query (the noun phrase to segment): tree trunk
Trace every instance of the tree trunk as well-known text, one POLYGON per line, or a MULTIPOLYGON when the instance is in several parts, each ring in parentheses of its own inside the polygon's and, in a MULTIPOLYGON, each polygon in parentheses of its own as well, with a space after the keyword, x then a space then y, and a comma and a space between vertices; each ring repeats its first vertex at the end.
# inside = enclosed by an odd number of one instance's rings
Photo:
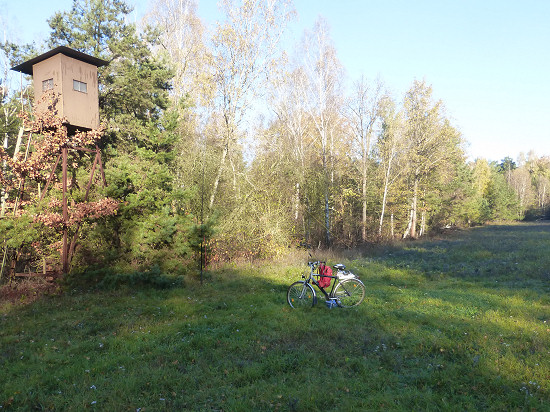
POLYGON ((294 219, 296 224, 297 224, 299 216, 300 194, 300 184, 298 183, 297 182, 295 186, 296 190, 295 192, 294 207, 294 219))
POLYGON ((228 152, 228 148, 229 144, 227 141, 225 145, 224 145, 220 162, 216 176, 213 185, 213 187, 209 203, 209 210, 213 210, 212 209, 215 199, 219 183, 223 170, 228 152))
POLYGON ((366 243, 367 235, 366 231, 367 221, 367 198, 366 200, 367 192, 367 163, 365 157, 362 162, 362 241, 366 243))
POLYGON ((421 219, 420 230, 419 237, 421 237, 424 235, 425 231, 425 216, 426 212, 423 210, 421 214, 421 219))
POLYGON ((68 178, 67 175, 68 148, 64 147, 62 150, 62 194, 63 216, 63 238, 62 261, 62 266, 63 274, 67 276, 69 268, 68 261, 68 243, 67 245, 68 237, 68 210, 67 183, 68 178))
MULTIPOLYGON (((380 237, 382 234, 383 221, 385 212, 387 197, 387 195, 389 187, 389 178, 391 169, 391 165, 393 157, 390 157, 385 175, 384 190, 382 204, 381 216, 380 219, 378 233, 380 237)), ((392 236, 393 238, 393 234, 392 232, 392 236)), ((392 216, 393 218, 393 213, 392 216)))
POLYGON ((229 160, 233 173, 233 190, 236 202, 237 201, 238 202, 240 198, 240 192, 239 188, 237 184, 237 174, 234 163, 233 163, 231 156, 229 160))
MULTIPOLYGON (((19 153, 22 141, 23 133, 24 135, 24 129, 22 125, 19 130, 14 151, 12 159, 15 160, 18 153, 19 153)), ((2 202, 1 207, 0 216, 5 216, 5 211, 7 199, 7 193, 4 192, 2 196, 2 202)), ((25 153, 25 158, 27 157, 30 144, 31 135, 29 132, 29 141, 28 139, 27 149, 25 153)), ((14 214, 17 209, 18 200, 16 197, 16 202, 14 208, 14 214)), ((4 147, 7 148, 7 136, 4 142, 4 147)), ((19 188, 19 193, 21 193, 21 182, 19 188)))
MULTIPOLYGON (((4 217, 7 198, 7 193, 4 186, 3 185, 0 194, 0 217, 4 217)), ((8 144, 8 139, 7 132, 4 139, 3 146, 4 150, 7 150, 8 144)), ((4 176, 7 168, 7 164, 6 160, 3 160, 2 165, 4 176)))
POLYGON ((306 214, 303 219, 304 225, 304 229, 305 239, 307 247, 309 247, 309 243, 311 239, 310 230, 311 224, 310 219, 311 213, 309 201, 307 198, 305 200, 306 214))
POLYGON ((329 175, 327 153, 327 143, 326 130, 321 128, 322 152, 322 165, 324 173, 324 201, 325 205, 324 209, 325 215, 325 238, 326 246, 330 247, 331 243, 330 228, 330 216, 329 193, 330 179, 329 175))
POLYGON ((542 201, 540 207, 542 213, 544 216, 544 208, 546 200, 546 183, 544 183, 542 187, 542 201))
POLYGON ((383 200, 381 214, 379 223, 378 234, 380 237, 382 234, 382 230, 384 217, 386 204, 387 192, 387 186, 385 186, 384 189, 383 200))
POLYGON ((417 235, 416 231, 417 221, 417 214, 418 192, 418 177, 415 177, 413 193, 412 205, 411 209, 410 230, 410 234, 411 238, 416 239, 417 235))
POLYGON ((411 206, 409 217, 408 225, 403 235, 403 239, 406 239, 407 237, 411 236, 411 231, 413 219, 413 211, 411 206))
POLYGON ((325 190, 325 239, 327 247, 330 247, 331 243, 330 224, 330 214, 329 201, 328 186, 325 190))
POLYGON ((14 154, 13 158, 15 159, 15 157, 18 153, 19 152, 22 141, 24 130, 23 125, 19 130, 16 142, 16 145, 14 150, 14 154))

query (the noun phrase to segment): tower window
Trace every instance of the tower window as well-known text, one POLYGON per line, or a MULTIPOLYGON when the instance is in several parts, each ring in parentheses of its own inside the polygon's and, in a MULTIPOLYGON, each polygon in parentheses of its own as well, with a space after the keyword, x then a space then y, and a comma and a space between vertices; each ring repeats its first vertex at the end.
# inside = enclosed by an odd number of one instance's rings
POLYGON ((73 80, 73 90, 78 91, 83 93, 87 93, 87 83, 82 82, 77 80, 73 80))
POLYGON ((49 79, 42 81, 42 88, 43 92, 53 89, 54 86, 53 79, 52 77, 51 79, 49 79))

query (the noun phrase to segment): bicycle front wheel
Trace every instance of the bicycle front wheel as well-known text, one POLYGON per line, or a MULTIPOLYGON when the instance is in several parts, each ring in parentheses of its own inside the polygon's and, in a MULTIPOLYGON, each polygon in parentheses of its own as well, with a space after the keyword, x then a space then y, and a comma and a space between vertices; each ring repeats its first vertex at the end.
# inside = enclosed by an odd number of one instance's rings
POLYGON ((297 281, 290 286, 287 293, 287 301, 289 305, 293 308, 302 308, 313 307, 316 302, 316 296, 312 286, 304 281, 297 281))
POLYGON ((346 308, 351 307, 358 306, 364 300, 365 294, 366 289, 363 283, 358 279, 350 279, 342 281, 338 284, 334 292, 334 295, 338 302, 339 306, 346 308))

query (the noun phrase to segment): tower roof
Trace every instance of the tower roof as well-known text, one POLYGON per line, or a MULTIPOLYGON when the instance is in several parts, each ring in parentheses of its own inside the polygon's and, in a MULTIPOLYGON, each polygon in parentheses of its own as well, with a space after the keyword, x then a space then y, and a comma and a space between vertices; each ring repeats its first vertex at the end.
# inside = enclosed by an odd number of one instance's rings
POLYGON ((59 46, 41 55, 31 59, 16 66, 10 69, 12 70, 21 72, 25 74, 32 75, 33 73, 33 66, 38 63, 60 53, 66 56, 94 65, 98 67, 103 66, 109 63, 106 61, 89 55, 70 48, 65 46, 59 46))

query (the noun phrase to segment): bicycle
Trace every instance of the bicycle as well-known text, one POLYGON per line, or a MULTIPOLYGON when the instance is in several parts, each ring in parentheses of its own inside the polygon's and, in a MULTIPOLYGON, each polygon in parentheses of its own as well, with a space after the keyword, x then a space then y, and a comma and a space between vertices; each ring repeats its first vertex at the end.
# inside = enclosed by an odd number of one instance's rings
POLYGON ((335 279, 329 292, 319 285, 319 281, 315 279, 321 277, 322 275, 315 272, 319 265, 326 263, 321 261, 307 262, 310 269, 309 276, 302 275, 303 280, 294 282, 289 288, 287 294, 287 302, 293 308, 300 308, 313 307, 317 302, 317 296, 312 284, 316 286, 323 294, 329 308, 337 306, 347 308, 357 306, 363 302, 366 288, 359 278, 350 271, 346 271, 344 264, 337 264, 333 266, 336 270, 336 275, 330 276, 323 275, 324 277, 329 277, 335 279))

